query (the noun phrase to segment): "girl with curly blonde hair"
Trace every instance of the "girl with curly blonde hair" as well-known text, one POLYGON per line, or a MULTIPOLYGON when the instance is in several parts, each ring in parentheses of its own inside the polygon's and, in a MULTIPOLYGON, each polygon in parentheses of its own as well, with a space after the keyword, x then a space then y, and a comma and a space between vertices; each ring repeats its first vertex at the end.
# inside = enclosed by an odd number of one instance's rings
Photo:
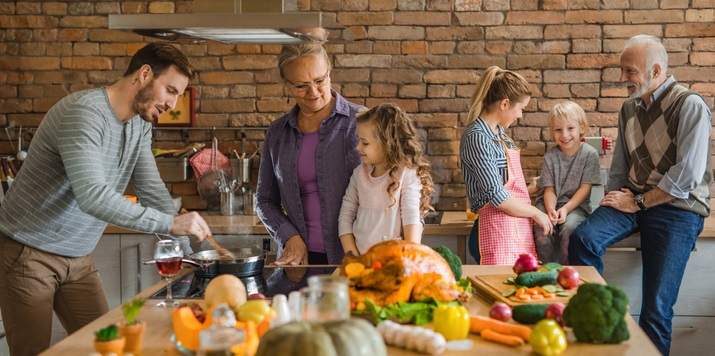
POLYGON ((420 243, 423 229, 421 217, 430 210, 434 210, 429 202, 434 191, 429 162, 425 158, 422 147, 410 117, 398 107, 392 104, 382 104, 357 115, 358 149, 363 163, 355 169, 344 197, 339 219, 339 233, 343 248, 346 253, 360 254, 365 252, 372 246, 387 239, 403 238, 407 241, 420 243))

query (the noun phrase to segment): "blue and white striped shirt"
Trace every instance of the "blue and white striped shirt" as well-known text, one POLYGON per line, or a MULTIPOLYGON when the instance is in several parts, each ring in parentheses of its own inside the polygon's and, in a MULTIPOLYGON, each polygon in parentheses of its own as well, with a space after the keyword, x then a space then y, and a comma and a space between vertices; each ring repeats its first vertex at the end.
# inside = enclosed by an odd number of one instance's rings
POLYGON ((503 187, 508 179, 508 171, 506 154, 504 144, 508 145, 512 149, 518 149, 506 134, 503 127, 497 126, 498 134, 494 133, 487 123, 480 116, 467 127, 461 139, 460 146, 460 156, 466 188, 471 210, 476 212, 489 202, 495 207, 499 205, 509 198, 511 194, 503 187))

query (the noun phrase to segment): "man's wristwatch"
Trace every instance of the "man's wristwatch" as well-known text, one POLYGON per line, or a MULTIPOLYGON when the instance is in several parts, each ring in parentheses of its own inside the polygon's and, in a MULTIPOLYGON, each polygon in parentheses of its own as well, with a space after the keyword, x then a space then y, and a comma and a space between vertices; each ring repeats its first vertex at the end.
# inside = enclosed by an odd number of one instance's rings
POLYGON ((643 211, 647 210, 647 208, 644 203, 644 194, 636 194, 634 198, 634 202, 637 204, 641 211, 643 211))

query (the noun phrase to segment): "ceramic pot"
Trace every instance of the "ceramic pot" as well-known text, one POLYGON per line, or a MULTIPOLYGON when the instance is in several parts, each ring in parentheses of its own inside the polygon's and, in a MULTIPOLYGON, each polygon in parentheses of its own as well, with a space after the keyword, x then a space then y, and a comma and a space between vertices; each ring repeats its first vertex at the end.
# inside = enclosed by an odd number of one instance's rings
POLYGON ((117 355, 121 355, 125 345, 125 337, 121 337, 111 341, 94 341, 94 347, 95 351, 103 355, 107 355, 113 353, 117 355))
POLYGON ((142 353, 140 352, 142 343, 143 334, 145 327, 145 322, 140 322, 135 324, 129 325, 124 324, 119 326, 120 335, 126 338, 126 342, 124 346, 124 353, 130 353, 135 355, 139 355, 142 353))

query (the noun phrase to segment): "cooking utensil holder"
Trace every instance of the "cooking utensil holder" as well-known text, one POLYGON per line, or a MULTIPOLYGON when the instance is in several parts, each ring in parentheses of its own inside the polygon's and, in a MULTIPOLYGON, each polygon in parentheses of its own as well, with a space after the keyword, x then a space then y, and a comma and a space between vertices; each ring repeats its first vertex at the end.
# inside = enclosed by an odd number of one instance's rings
POLYGON ((221 192, 221 196, 220 209, 221 214, 226 216, 235 215, 241 211, 241 197, 237 196, 232 190, 228 192, 221 192))
POLYGON ((238 182, 243 183, 251 183, 252 162, 252 158, 232 158, 231 161, 232 175, 238 182))
POLYGON ((246 190, 243 194, 243 211, 244 215, 256 215, 256 195, 255 191, 250 190, 246 190))

